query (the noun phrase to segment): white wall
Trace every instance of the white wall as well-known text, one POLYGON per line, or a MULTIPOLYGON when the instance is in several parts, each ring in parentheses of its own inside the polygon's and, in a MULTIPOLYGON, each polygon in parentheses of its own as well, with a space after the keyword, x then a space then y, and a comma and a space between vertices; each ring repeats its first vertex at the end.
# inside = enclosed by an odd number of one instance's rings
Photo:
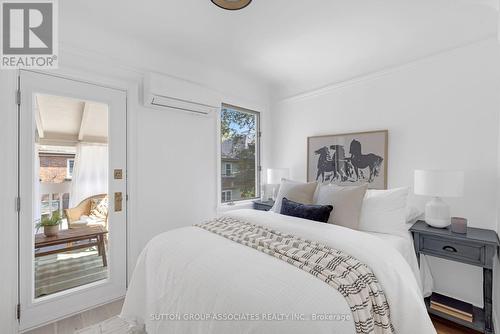
MULTIPOLYGON (((412 186, 414 169, 460 169, 466 171, 466 183, 465 196, 459 199, 449 199, 453 215, 468 217, 471 226, 493 229, 497 229, 497 166, 500 99, 500 48, 493 39, 397 68, 287 100, 277 102, 272 105, 272 166, 291 167, 292 178, 306 180, 306 138, 310 136, 381 129, 389 129, 388 176, 388 187, 412 186)), ((436 281, 436 289, 482 306, 482 269, 455 263, 437 260, 431 262, 436 281)), ((411 201, 422 208, 427 199, 412 196, 411 201)))

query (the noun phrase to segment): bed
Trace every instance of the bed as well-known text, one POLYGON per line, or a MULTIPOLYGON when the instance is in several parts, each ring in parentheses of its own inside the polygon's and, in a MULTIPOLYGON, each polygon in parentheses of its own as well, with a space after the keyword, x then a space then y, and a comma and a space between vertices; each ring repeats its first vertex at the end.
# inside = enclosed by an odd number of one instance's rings
MULTIPOLYGON (((150 241, 139 257, 122 310, 121 317, 137 327, 144 326, 147 333, 215 333, 219 334, 232 333, 337 333, 341 334, 356 333, 351 311, 345 299, 338 291, 316 277, 283 261, 195 226, 176 229, 159 235, 150 241)), ((403 237, 366 233, 346 228, 273 213, 253 210, 235 210, 224 215, 229 217, 322 243, 351 255, 370 267, 383 289, 390 308, 390 317, 395 333, 435 333, 423 300, 421 283, 414 253, 409 247, 411 243, 403 237)))
MULTIPOLYGON (((420 267, 416 257, 411 233, 409 232, 403 235, 397 235, 384 233, 368 232, 364 232, 376 237, 382 239, 385 244, 393 247, 401 254, 408 264, 416 278, 424 297, 428 297, 432 294, 433 284, 433 279, 426 256, 422 254, 420 256, 420 267)), ((409 224, 408 228, 412 226, 409 224)))

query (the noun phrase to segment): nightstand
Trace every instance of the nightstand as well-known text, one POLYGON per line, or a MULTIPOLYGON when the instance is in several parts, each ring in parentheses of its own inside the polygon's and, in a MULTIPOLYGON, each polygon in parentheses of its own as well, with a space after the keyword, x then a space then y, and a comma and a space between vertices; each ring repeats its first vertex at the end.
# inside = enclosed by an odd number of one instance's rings
POLYGON ((499 244, 499 240, 495 231, 468 227, 466 234, 459 234, 451 232, 449 227, 444 229, 434 228, 428 225, 423 221, 418 221, 409 229, 413 234, 414 245, 418 260, 420 264, 420 254, 424 254, 481 267, 483 268, 483 293, 484 309, 474 307, 473 313, 474 321, 471 323, 450 316, 435 310, 429 308, 429 299, 425 299, 429 313, 479 331, 490 334, 494 333, 492 318, 492 299, 493 279, 492 275, 493 263, 499 244))
POLYGON ((274 201, 272 200, 263 201, 259 200, 255 200, 254 202, 253 200, 253 208, 257 210, 265 211, 269 211, 272 207, 274 205, 274 201))

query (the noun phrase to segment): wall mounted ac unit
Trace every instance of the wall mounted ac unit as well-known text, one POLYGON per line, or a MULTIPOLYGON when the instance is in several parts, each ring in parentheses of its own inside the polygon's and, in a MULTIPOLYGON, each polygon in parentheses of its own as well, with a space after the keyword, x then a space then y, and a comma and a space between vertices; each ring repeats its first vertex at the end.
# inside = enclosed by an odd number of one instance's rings
POLYGON ((178 110, 193 113, 199 115, 207 115, 219 109, 221 105, 221 97, 213 91, 207 88, 192 82, 157 74, 150 73, 144 76, 143 89, 143 100, 145 106, 157 109, 169 110, 178 110))

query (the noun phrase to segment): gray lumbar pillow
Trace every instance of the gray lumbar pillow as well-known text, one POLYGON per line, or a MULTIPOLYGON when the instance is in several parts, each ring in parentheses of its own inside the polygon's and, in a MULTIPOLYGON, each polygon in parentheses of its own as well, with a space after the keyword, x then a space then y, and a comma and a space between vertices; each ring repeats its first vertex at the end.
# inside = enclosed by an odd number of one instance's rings
POLYGON ((368 185, 355 186, 320 185, 315 196, 314 204, 321 205, 333 205, 334 209, 327 223, 335 224, 353 229, 358 229, 363 201, 368 185))
POLYGON ((303 204, 313 204, 314 195, 316 191, 317 186, 317 182, 304 183, 283 179, 280 186, 275 202, 274 206, 269 210, 277 213, 281 212, 282 200, 285 196, 289 200, 303 204))

